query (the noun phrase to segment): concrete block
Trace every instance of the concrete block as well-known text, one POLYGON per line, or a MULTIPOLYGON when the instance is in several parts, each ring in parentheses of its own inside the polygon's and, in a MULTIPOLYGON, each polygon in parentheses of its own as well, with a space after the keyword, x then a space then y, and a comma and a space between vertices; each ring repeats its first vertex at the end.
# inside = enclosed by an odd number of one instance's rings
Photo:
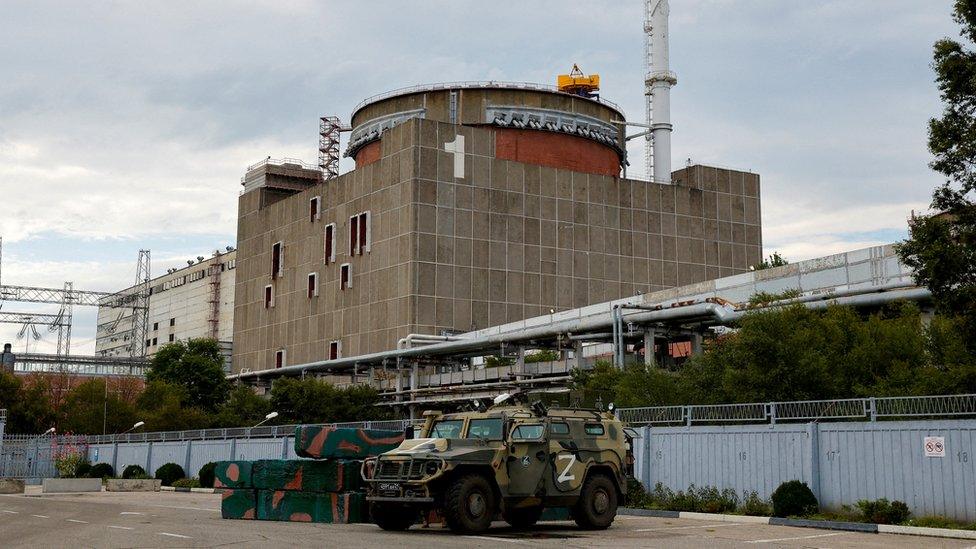
POLYGON ((25 489, 25 484, 23 480, 17 479, 10 479, 2 478, 0 481, 0 494, 13 494, 24 493, 25 489))
POLYGON ((102 479, 78 478, 47 478, 42 480, 42 493, 60 493, 83 492, 100 492, 102 488, 102 479))
POLYGON ((106 491, 115 492, 145 492, 160 491, 162 481, 158 479, 106 479, 106 491))

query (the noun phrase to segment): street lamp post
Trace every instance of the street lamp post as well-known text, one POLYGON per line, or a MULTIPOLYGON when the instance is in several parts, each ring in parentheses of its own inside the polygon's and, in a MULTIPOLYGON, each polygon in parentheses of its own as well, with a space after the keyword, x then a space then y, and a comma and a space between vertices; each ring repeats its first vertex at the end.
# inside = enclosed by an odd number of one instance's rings
POLYGON ((278 413, 274 411, 267 414, 264 419, 251 428, 255 428, 263 424, 268 421, 277 417, 278 413))

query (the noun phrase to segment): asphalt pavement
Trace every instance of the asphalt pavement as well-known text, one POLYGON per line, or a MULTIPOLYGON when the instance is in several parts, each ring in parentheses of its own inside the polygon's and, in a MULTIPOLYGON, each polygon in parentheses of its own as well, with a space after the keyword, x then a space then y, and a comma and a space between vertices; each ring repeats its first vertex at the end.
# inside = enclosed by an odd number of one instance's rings
POLYGON ((744 523, 620 516, 607 531, 581 531, 571 522, 543 523, 531 531, 515 531, 500 522, 483 535, 460 537, 441 527, 424 528, 418 525, 403 533, 384 532, 372 524, 339 525, 228 520, 219 518, 220 495, 191 493, 99 493, 88 494, 0 496, 0 546, 9 548, 118 547, 321 547, 454 548, 462 546, 466 549, 523 546, 562 548, 640 547, 659 548, 853 547, 886 549, 928 547, 976 549, 974 542, 884 534, 855 533, 744 523))

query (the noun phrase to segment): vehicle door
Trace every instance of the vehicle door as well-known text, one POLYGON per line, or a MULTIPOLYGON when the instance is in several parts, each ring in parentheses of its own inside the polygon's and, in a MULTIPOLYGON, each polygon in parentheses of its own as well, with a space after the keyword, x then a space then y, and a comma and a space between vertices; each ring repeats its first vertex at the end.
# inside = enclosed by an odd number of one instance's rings
POLYGON ((543 420, 534 420, 519 422, 512 427, 509 436, 509 454, 506 460, 506 464, 509 480, 509 495, 531 496, 544 489, 544 481, 549 471, 548 444, 546 436, 547 422, 543 420))
POLYGON ((582 433, 582 426, 580 421, 569 422, 565 420, 552 419, 549 426, 549 451, 552 461, 551 485, 555 493, 568 495, 579 490, 585 477, 586 461, 580 457, 580 449, 576 441, 582 433), (570 425, 578 432, 573 433, 570 425))

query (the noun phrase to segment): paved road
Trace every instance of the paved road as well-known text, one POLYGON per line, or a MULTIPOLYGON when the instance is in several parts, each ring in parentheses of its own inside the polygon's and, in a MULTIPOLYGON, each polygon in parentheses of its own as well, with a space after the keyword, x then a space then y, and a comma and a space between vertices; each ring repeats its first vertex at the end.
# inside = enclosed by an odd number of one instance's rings
POLYGON ((443 529, 416 527, 405 533, 387 533, 370 524, 335 525, 222 520, 219 515, 219 495, 188 493, 103 493, 96 494, 27 496, 0 496, 0 546, 41 548, 54 547, 204 547, 229 546, 254 547, 358 547, 453 548, 463 545, 464 549, 528 546, 560 548, 627 547, 691 548, 762 547, 860 547, 889 549, 919 547, 973 548, 973 543, 895 535, 862 534, 777 526, 637 517, 619 517, 611 529, 601 532, 578 531, 573 523, 547 523, 532 532, 514 532, 501 523, 484 535, 459 538, 443 529))

